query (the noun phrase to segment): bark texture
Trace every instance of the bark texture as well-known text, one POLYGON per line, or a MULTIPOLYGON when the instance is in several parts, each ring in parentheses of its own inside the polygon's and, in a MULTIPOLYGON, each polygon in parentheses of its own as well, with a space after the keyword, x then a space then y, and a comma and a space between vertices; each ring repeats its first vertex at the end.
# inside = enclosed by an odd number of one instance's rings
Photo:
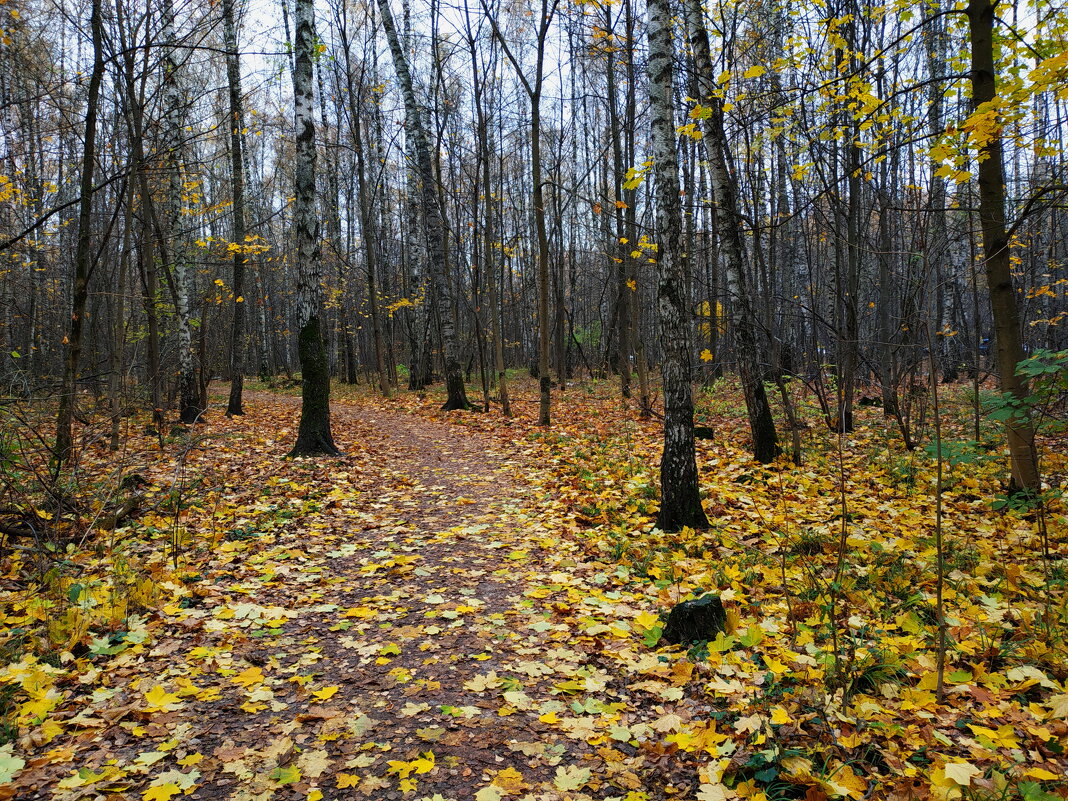
MULTIPOLYGON (((1005 185, 1001 133, 996 131, 981 145, 978 160, 979 211, 986 274, 995 335, 996 357, 1001 390, 1022 401, 1028 396, 1028 383, 1015 372, 1017 364, 1025 358, 1021 340, 1019 314, 1012 276, 1005 210, 1005 185)), ((993 46, 993 29, 996 3, 986 0, 970 0, 967 9, 971 48, 972 99, 975 110, 995 99, 997 90, 993 46)), ((1011 485, 1016 490, 1039 491, 1040 485, 1033 426, 1026 405, 1005 423, 1005 429, 1011 464, 1011 485)))
POLYGON ((701 504, 695 451, 691 376, 690 327, 686 295, 685 259, 682 250, 682 220, 679 196, 678 161, 675 143, 674 99, 672 66, 673 54, 670 0, 650 0, 648 33, 649 47, 648 71, 651 118, 651 138, 655 180, 658 284, 658 308, 663 354, 661 367, 665 408, 664 445, 661 467, 661 503, 656 525, 664 531, 676 531, 684 527, 707 528, 708 521, 701 504))
POLYGON ((444 360, 447 398, 442 408, 446 410, 467 409, 471 407, 466 395, 456 339, 452 294, 447 278, 444 229, 430 149, 422 113, 416 97, 407 59, 398 36, 388 0, 378 0, 382 26, 386 34, 405 105, 407 124, 406 133, 414 155, 418 173, 432 284, 436 301, 444 360))
POLYGON ((313 0, 296 0, 294 11, 296 34, 293 78, 295 123, 295 174, 294 235, 296 240, 298 264, 297 307, 298 319, 298 353, 302 375, 302 407, 297 439, 289 456, 336 455, 340 453, 331 435, 329 398, 330 388, 329 369, 321 323, 323 270, 319 242, 319 225, 316 209, 315 181, 316 159, 312 59, 315 42, 313 23, 313 0))
POLYGON ((55 447, 53 453, 57 468, 70 458, 73 446, 72 425, 77 388, 76 383, 81 354, 85 316, 93 261, 91 224, 99 96, 105 65, 103 50, 104 44, 101 4, 100 0, 93 0, 91 12, 90 25, 94 55, 93 66, 88 89, 82 165, 81 170, 77 244, 76 246, 73 303, 69 328, 67 333, 62 384, 57 415, 55 447))
POLYGON ((167 234, 170 246, 160 250, 169 256, 169 266, 173 274, 173 289, 177 324, 179 421, 188 424, 198 422, 205 411, 197 378, 193 336, 192 305, 192 268, 188 260, 183 233, 183 198, 185 187, 183 182, 182 157, 187 100, 184 95, 179 67, 173 4, 167 1, 164 6, 164 39, 166 50, 164 61, 164 101, 167 142, 166 169, 168 178, 167 201, 167 234))
POLYGON ((233 257, 233 290, 234 300, 232 324, 230 335, 229 370, 231 383, 226 415, 243 415, 243 382, 245 367, 246 308, 245 263, 248 257, 240 249, 244 246, 246 234, 245 215, 245 190, 243 133, 244 119, 234 9, 234 0, 222 0, 222 9, 229 101, 230 125, 230 159, 231 163, 233 240, 239 249, 233 257))
POLYGON ((699 0, 685 0, 685 16, 690 46, 696 69, 696 80, 700 95, 699 100, 708 112, 703 124, 715 205, 715 219, 721 253, 724 259, 729 299, 729 314, 734 334, 737 363, 746 403, 755 458, 764 463, 772 461, 779 453, 777 434, 759 366, 761 362, 756 336, 756 321, 745 280, 744 265, 744 249, 735 188, 726 159, 726 138, 723 126, 722 101, 714 96, 715 84, 708 37, 699 0))

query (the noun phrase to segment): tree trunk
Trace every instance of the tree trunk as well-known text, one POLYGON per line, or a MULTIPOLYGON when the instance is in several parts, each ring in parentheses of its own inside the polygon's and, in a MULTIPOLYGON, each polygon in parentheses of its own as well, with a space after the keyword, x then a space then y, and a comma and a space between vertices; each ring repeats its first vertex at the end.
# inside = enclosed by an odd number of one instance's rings
POLYGON ((109 446, 111 450, 117 451, 121 444, 121 431, 122 399, 124 389, 125 349, 126 284, 132 247, 134 185, 130 180, 127 184, 124 218, 122 249, 119 260, 118 283, 113 303, 112 328, 112 349, 109 374, 109 390, 111 413, 111 429, 109 446))
POLYGON ((243 382, 245 366, 246 309, 245 264, 249 256, 243 251, 246 237, 245 216, 245 189, 243 132, 244 128, 243 100, 241 95, 240 70, 234 14, 234 0, 222 0, 227 77, 229 94, 229 107, 233 242, 237 246, 233 258, 233 277, 232 291, 234 296, 233 315, 230 336, 229 370, 231 383, 226 414, 230 416, 243 414, 243 382))
MULTIPOLYGON (((986 272, 995 336, 996 355, 1002 391, 1022 402, 1019 411, 1006 421, 1005 428, 1011 463, 1011 484, 1013 489, 1037 492, 1041 487, 1034 441, 1034 432, 1029 409, 1023 402, 1029 395, 1028 383, 1016 373, 1016 365, 1025 358, 1021 340, 1019 315, 1011 271, 1009 246, 1005 218, 1005 197, 1002 141, 1000 131, 996 130, 980 145, 978 160, 979 212, 986 272)), ((970 0, 967 9, 971 47, 972 102, 976 111, 995 100, 996 94, 996 77, 993 50, 993 28, 996 3, 989 0, 970 0)))
POLYGON ((741 220, 738 213, 736 192, 726 159, 726 138, 723 126, 722 100, 714 96, 716 88, 707 33, 699 0, 686 0, 685 13, 691 49, 695 63, 701 104, 706 104, 705 138, 715 202, 716 224, 721 252, 724 257, 739 374, 742 383, 749 418, 754 456, 763 463, 771 462, 779 452, 775 427, 759 367, 760 359, 755 333, 756 322, 745 283, 744 264, 744 245, 741 238, 741 220))
MULTIPOLYGON (((608 253, 614 253, 615 266, 614 275, 616 282, 615 326, 617 362, 620 378, 620 393, 624 400, 631 398, 631 299, 634 294, 628 279, 628 261, 633 245, 625 241, 625 220, 624 211, 630 204, 624 199, 623 178, 625 171, 621 126, 617 105, 617 86, 614 54, 610 51, 606 55, 606 81, 609 127, 612 152, 612 198, 616 203, 612 213, 615 224, 614 234, 616 241, 607 248, 608 253)), ((613 36, 612 6, 605 4, 605 30, 613 36)))
POLYGON ((436 299, 445 370, 447 398, 442 408, 446 410, 465 409, 470 407, 466 394, 456 340, 452 298, 447 278, 444 231, 432 161, 424 123, 414 90, 407 59, 401 45, 387 0, 378 0, 378 6, 405 104, 408 127, 407 133, 413 150, 421 186, 423 219, 425 226, 432 282, 436 299))
POLYGON ((193 344, 192 295, 192 268, 188 261, 182 228, 183 185, 182 156, 184 133, 184 108, 186 104, 180 83, 173 6, 169 0, 164 4, 164 42, 166 49, 164 61, 164 105, 167 143, 166 164, 168 179, 166 234, 170 239, 169 246, 160 252, 170 253, 173 276, 172 290, 174 294, 177 329, 179 418, 182 423, 192 424, 199 421, 205 410, 201 403, 193 344))
POLYGON ((530 94, 531 108, 531 180, 533 185, 532 196, 538 252, 537 293, 539 337, 538 341, 539 403, 539 424, 548 427, 551 423, 550 335, 549 292, 549 248, 545 222, 544 191, 542 176, 540 108, 540 83, 543 48, 539 48, 538 88, 530 94))
POLYGON ((83 342, 84 321, 89 291, 89 281, 93 270, 92 237, 92 214, 93 186, 96 156, 96 136, 99 96, 105 65, 101 0, 93 0, 90 23, 94 60, 88 89, 81 173, 77 244, 75 253, 73 305, 67 334, 63 374, 57 417, 54 456, 56 467, 60 467, 72 456, 73 440, 72 426, 77 388, 77 376, 83 342))
POLYGON ((352 79, 352 67, 349 60, 349 48, 347 38, 347 29, 343 28, 341 32, 345 56, 347 93, 348 97, 352 147, 355 156, 360 226, 364 247, 368 295, 372 325, 372 333, 379 392, 385 398, 391 398, 391 391, 385 353, 385 339, 378 293, 379 234, 371 205, 372 195, 368 185, 365 153, 362 132, 360 100, 362 95, 352 79))
POLYGON ((669 0, 650 0, 648 31, 649 51, 648 72, 651 119, 651 137, 656 189, 656 210, 658 286, 658 306, 663 354, 661 366, 665 409, 664 447, 661 465, 661 503, 656 525, 664 531, 676 531, 684 527, 707 528, 708 521, 701 504, 694 440, 691 374, 690 328, 684 259, 681 249, 682 225, 675 132, 672 64, 674 52, 671 30, 671 6, 669 0))
POLYGON ((483 80, 480 76, 477 58, 477 39, 468 26, 469 44, 471 55, 473 94, 477 119, 484 202, 483 241, 483 270, 486 276, 494 368, 496 374, 498 395, 502 413, 506 417, 512 416, 508 391, 500 317, 500 295, 498 285, 500 271, 494 267, 494 215, 495 211, 494 196, 491 181, 491 159, 493 151, 489 124, 483 100, 483 80))
POLYGON ((312 63, 315 41, 313 26, 313 0, 296 0, 294 12, 296 35, 293 73, 295 129, 295 176, 294 229, 298 261, 297 302, 298 324, 298 353, 302 374, 302 407, 297 439, 289 456, 340 455, 331 435, 329 401, 330 385, 329 368, 321 323, 322 305, 322 268, 315 191, 316 154, 312 63))

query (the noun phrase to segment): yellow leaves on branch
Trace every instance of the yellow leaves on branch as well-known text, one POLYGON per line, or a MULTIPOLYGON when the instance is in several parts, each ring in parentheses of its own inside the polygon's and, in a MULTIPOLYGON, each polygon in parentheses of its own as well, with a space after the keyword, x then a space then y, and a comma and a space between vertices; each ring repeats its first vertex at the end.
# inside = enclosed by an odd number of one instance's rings
POLYGON ((677 127, 676 132, 678 136, 686 136, 695 140, 699 140, 703 138, 703 132, 698 129, 696 123, 691 122, 687 124, 677 127))
POLYGON ((641 166, 628 168, 623 185, 624 189, 631 190, 635 189, 643 183, 647 174, 653 165, 652 159, 647 159, 641 166))
POLYGON ((1054 90, 1057 100, 1068 100, 1068 51, 1063 51, 1053 56, 1041 60, 1029 74, 1029 78, 1032 83, 1032 91, 1054 90))
POLYGON ((979 162, 989 157, 984 151, 996 138, 1000 137, 1004 123, 1005 99, 999 96, 990 101, 982 103, 969 117, 961 127, 967 138, 969 145, 979 153, 979 162))

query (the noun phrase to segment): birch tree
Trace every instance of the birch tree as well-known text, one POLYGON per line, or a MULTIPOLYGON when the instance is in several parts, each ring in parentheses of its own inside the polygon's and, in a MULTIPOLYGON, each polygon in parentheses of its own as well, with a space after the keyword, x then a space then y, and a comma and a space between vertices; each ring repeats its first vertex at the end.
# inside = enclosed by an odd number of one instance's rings
POLYGON ((313 76, 312 70, 315 45, 313 18, 313 0, 296 0, 294 7, 295 29, 293 85, 295 128, 295 182, 293 222, 297 261, 298 354, 302 373, 302 407, 297 439, 289 456, 339 455, 340 451, 333 441, 330 424, 330 376, 322 326, 323 279, 315 189, 316 156, 313 76))
POLYGON ((420 189, 432 286, 435 297, 444 358, 447 398, 442 408, 446 410, 467 409, 470 405, 466 395, 456 339, 452 294, 447 280, 444 229, 426 127, 415 93, 407 58, 401 44, 387 0, 378 0, 382 26, 387 38, 405 107, 407 127, 406 133, 415 159, 420 189))
POLYGON ((655 179, 658 284, 657 299, 663 356, 661 366, 665 412, 664 425, 664 445, 660 474, 662 495, 656 526, 666 531, 676 531, 684 527, 707 528, 708 521, 701 504, 694 440, 690 323, 686 295, 685 257, 682 251, 682 222, 674 114, 673 53, 670 0, 649 0, 648 42, 649 46, 648 73, 651 120, 651 146, 655 179))
POLYGON ((757 324, 745 278, 744 263, 745 252, 736 192, 726 156, 727 145, 723 122, 722 99, 715 96, 715 82, 707 33, 699 0, 685 0, 685 16, 691 50, 695 62, 696 80, 699 90, 709 168, 713 188, 716 224, 721 252, 724 258, 730 298, 730 317, 734 332, 738 369, 744 393, 750 426, 754 456, 761 462, 771 462, 779 452, 774 422, 758 365, 760 361, 755 333, 757 324))
POLYGON ((164 89, 165 125, 167 140, 166 147, 168 243, 163 253, 169 256, 166 260, 172 269, 177 331, 179 416, 181 423, 197 423, 205 411, 198 386, 193 345, 192 294, 192 271, 184 241, 182 157, 187 100, 184 94, 180 69, 173 3, 168 0, 164 5, 164 89))

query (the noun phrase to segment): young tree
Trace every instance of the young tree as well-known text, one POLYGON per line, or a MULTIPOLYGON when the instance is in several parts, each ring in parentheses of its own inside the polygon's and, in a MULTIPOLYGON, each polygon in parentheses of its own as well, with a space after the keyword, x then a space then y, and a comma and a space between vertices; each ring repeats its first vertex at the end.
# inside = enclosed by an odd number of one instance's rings
POLYGON ((549 373, 550 336, 549 294, 550 272, 549 244, 546 226, 543 170, 541 150, 542 143, 541 104, 545 72, 546 42, 559 0, 540 0, 540 11, 536 28, 536 59, 533 77, 529 78, 501 33, 495 17, 483 1, 483 6, 493 26, 494 32, 530 101, 530 176, 538 258, 537 284, 539 337, 538 342, 538 374, 540 391, 539 424, 545 426, 551 425, 551 381, 549 373))
POLYGON ((105 68, 104 41, 101 0, 92 0, 90 26, 93 54, 93 65, 88 89, 81 171, 77 242, 74 266, 74 287, 73 304, 68 332, 65 338, 66 349, 57 417, 54 456, 57 466, 61 466, 70 456, 73 445, 72 424, 76 399, 76 384, 83 343, 84 324, 89 294, 89 282, 93 270, 92 229, 93 190, 96 155, 97 120, 100 90, 105 68))
POLYGON ((488 291, 488 300, 493 357, 502 414, 509 418, 512 414, 508 391, 500 317, 498 280, 499 270, 495 268, 494 248, 495 244, 494 237, 495 194, 492 181, 492 132, 483 95, 496 61, 496 53, 492 46, 488 65, 479 63, 479 31, 473 28, 470 10, 465 2, 465 31, 470 54, 472 87, 478 137, 478 159, 481 167, 482 193, 484 197, 482 233, 483 243, 482 269, 486 276, 488 291))
POLYGON ((188 100, 183 85, 184 77, 180 68, 174 8, 171 0, 165 0, 163 5, 164 69, 164 95, 166 140, 167 202, 167 239, 160 251, 173 271, 171 286, 174 295, 177 329, 179 418, 182 423, 198 423, 205 410, 197 380, 193 339, 193 317, 192 304, 193 276, 185 239, 183 213, 183 156, 188 100))
POLYGON ((663 453, 661 465, 661 503, 657 520, 658 527, 666 531, 676 531, 684 527, 707 528, 708 521, 701 504, 695 453, 691 367, 690 326, 684 256, 682 249, 682 218, 680 206, 672 66, 674 51, 671 29, 671 0, 650 0, 648 31, 649 52, 648 71, 651 118, 651 143, 656 196, 657 263, 659 276, 657 297, 663 354, 661 368, 665 408, 663 453))
POLYGON ((245 325, 247 302, 245 280, 245 263, 248 257, 243 250, 246 236, 245 217, 245 188, 243 136, 244 116, 240 77, 240 69, 234 13, 234 0, 222 0, 222 10, 229 104, 230 148, 232 198, 232 240, 236 247, 233 257, 233 287, 234 304, 230 342, 229 367, 231 384, 226 415, 243 415, 243 382, 245 366, 245 325))
POLYGON ((302 374, 302 407, 297 439, 289 456, 339 455, 340 451, 333 441, 330 424, 330 374, 322 326, 323 280, 315 190, 316 155, 312 64, 315 47, 313 20, 313 0, 296 0, 294 9, 295 29, 293 84, 295 128, 295 169, 294 236, 297 251, 298 283, 297 287, 298 351, 302 374))

